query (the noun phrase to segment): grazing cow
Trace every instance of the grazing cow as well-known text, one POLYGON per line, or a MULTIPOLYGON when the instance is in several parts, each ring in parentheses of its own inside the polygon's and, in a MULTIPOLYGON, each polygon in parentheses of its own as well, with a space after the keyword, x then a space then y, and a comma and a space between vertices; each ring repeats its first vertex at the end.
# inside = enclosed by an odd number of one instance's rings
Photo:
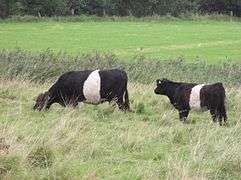
POLYGON ((129 101, 127 88, 127 84, 128 78, 126 72, 118 69, 113 69, 109 70, 96 70, 74 71, 68 72, 60 76, 56 83, 46 92, 41 94, 37 98, 36 103, 33 108, 40 111, 43 109, 49 109, 53 103, 58 103, 63 106, 69 105, 75 107, 78 105, 78 102, 81 102, 93 104, 98 104, 106 101, 109 102, 115 100, 120 110, 127 111, 129 110, 129 101))
POLYGON ((158 79, 156 82, 157 86, 154 91, 156 94, 165 95, 168 97, 171 103, 179 112, 180 121, 181 120, 185 121, 188 116, 190 109, 201 110, 210 110, 214 123, 218 118, 220 125, 222 125, 222 118, 226 124, 227 119, 225 107, 225 90, 222 83, 210 84, 211 85, 198 84, 175 82, 165 79, 158 79))

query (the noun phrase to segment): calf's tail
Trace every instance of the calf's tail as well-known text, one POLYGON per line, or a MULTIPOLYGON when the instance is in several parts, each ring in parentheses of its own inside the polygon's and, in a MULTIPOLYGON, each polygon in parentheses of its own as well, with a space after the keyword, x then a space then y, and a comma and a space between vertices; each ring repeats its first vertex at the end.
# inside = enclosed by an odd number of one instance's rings
POLYGON ((226 95, 225 94, 225 90, 224 93, 221 104, 221 113, 223 120, 224 118, 224 123, 227 123, 227 117, 225 103, 226 95))
POLYGON ((220 88, 221 92, 220 97, 221 100, 219 106, 218 104, 219 118, 221 119, 223 118, 225 125, 227 122, 227 117, 225 103, 226 95, 225 90, 222 84, 223 83, 219 83, 220 88))

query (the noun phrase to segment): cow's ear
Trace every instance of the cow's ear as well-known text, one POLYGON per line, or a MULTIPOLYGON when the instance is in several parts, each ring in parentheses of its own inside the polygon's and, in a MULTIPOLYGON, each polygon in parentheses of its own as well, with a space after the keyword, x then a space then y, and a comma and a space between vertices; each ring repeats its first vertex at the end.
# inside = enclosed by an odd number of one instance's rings
POLYGON ((169 80, 165 78, 164 78, 160 81, 164 82, 168 82, 169 80))

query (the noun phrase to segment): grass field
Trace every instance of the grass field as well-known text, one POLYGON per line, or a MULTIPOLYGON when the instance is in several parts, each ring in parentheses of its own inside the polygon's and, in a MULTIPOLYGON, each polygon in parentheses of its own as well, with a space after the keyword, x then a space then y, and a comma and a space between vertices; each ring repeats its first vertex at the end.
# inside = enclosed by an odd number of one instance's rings
POLYGON ((217 21, 199 21, 127 22, 58 22, 51 21, 26 23, 20 22, 0 22, 0 179, 134 179, 201 179, 241 179, 241 132, 241 85, 241 23, 237 22, 217 21), (123 113, 106 103, 97 106, 84 104, 75 109, 53 105, 49 111, 41 112, 36 112, 32 110, 35 97, 41 92, 47 90, 60 74, 72 70, 95 69, 102 69, 121 68, 128 72, 129 80, 128 86, 132 113, 123 113), (178 81, 206 83, 222 82, 226 88, 227 96, 226 100, 228 119, 228 125, 222 127, 213 123, 208 112, 191 112, 186 125, 179 121, 177 112, 170 104, 166 97, 158 96, 153 93, 153 84, 157 78, 167 78, 178 81), (168 61, 153 61, 153 59, 171 59, 168 61), (54 53, 62 50, 68 53, 54 53), (101 52, 81 55, 94 51, 101 52), (217 63, 221 60, 227 62, 217 63))
POLYGON ((240 71, 240 63, 217 65, 208 65, 201 62, 193 64, 181 61, 167 61, 161 63, 157 61, 145 61, 133 63, 118 62, 115 58, 98 56, 82 57, 77 59, 60 55, 56 56, 48 52, 43 52, 39 54, 25 54, 25 52, 5 52, 0 52, 0 179, 146 179, 239 179, 241 175, 240 137, 241 117, 240 110, 241 106, 240 71), (100 67, 105 69, 120 66, 126 69, 130 80, 128 87, 129 91, 132 113, 123 113, 106 103, 98 106, 83 104, 76 109, 64 108, 54 104, 48 112, 36 112, 32 110, 34 99, 40 92, 47 90, 60 74, 69 70, 81 68, 85 69, 100 67), (227 91, 228 126, 221 127, 213 123, 208 112, 201 113, 191 112, 186 124, 181 123, 178 118, 178 113, 170 104, 166 97, 154 95, 153 90, 153 83, 160 75, 175 80, 204 83, 222 81, 227 91))
POLYGON ((145 56, 150 58, 167 59, 175 58, 180 56, 187 60, 192 61, 198 58, 213 63, 225 60, 241 60, 241 22, 213 21, 164 21, 162 22, 70 22, 66 23, 62 22, 57 22, 5 23, 0 23, 0 49, 10 49, 19 48, 32 51, 44 50, 48 48, 58 51, 65 51, 70 54, 87 53, 94 51, 107 52, 115 54, 122 59, 129 60, 136 56, 145 56))
POLYGON ((68 108, 64 109, 58 105, 54 105, 49 111, 40 113, 32 111, 33 99, 36 95, 49 87, 49 82, 42 85, 31 83, 27 81, 11 81, 1 79, 0 84, 0 137, 4 139, 6 145, 10 145, 8 155, 4 155, 4 151, 0 156, 0 178, 11 179, 109 179, 239 179, 241 175, 241 158, 240 154, 241 148, 240 142, 241 134, 240 111, 241 105, 240 101, 241 95, 239 88, 227 89, 229 127, 221 127, 217 124, 213 124, 208 113, 191 112, 188 123, 184 124, 179 121, 178 114, 170 105, 167 99, 153 94, 153 86, 134 83, 129 83, 130 96, 133 113, 123 113, 106 104, 96 106, 83 104, 77 109, 68 108))

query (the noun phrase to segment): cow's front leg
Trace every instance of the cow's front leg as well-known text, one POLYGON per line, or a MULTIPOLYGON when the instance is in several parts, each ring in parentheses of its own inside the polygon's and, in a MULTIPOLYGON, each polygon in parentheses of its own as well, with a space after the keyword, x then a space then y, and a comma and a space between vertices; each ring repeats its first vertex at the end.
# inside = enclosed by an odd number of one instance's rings
POLYGON ((75 96, 71 97, 68 101, 67 105, 70 107, 75 108, 78 106, 78 102, 79 98, 75 96))
POLYGON ((179 110, 179 115, 180 121, 181 121, 185 122, 189 114, 189 110, 187 109, 183 109, 185 110, 179 110))

